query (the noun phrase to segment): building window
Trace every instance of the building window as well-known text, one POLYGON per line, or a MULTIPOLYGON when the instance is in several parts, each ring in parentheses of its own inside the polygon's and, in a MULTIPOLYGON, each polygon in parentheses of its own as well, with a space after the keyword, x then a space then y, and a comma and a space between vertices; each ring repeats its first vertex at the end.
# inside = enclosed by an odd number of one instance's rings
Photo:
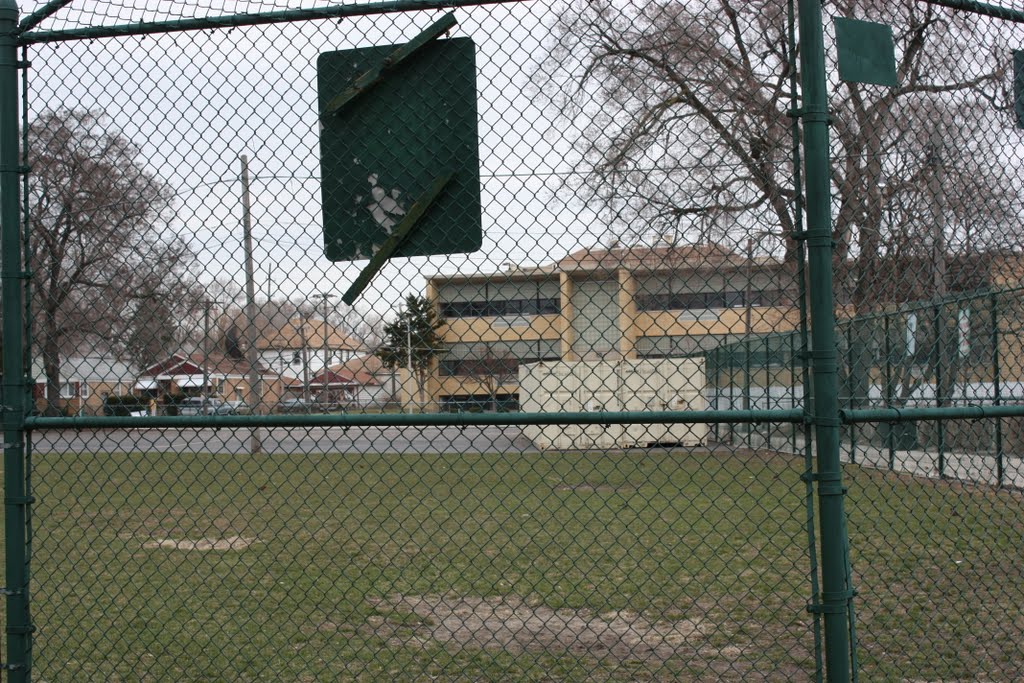
POLYGON ((453 376, 517 378, 519 365, 549 360, 558 360, 560 356, 560 340, 545 340, 529 341, 523 340, 511 342, 486 342, 472 343, 458 342, 447 345, 444 353, 439 362, 439 374, 443 376, 453 376))
POLYGON ((301 351, 295 351, 294 350, 291 363, 295 365, 301 364, 301 351))
POLYGON ((77 382, 61 382, 59 397, 65 399, 70 399, 74 398, 78 395, 79 383, 77 382))
POLYGON ((698 292, 669 293, 640 295, 636 297, 637 310, 644 311, 692 310, 722 309, 731 308, 781 306, 792 305, 792 297, 782 290, 752 290, 749 294, 744 291, 698 292))
POLYGON ((447 318, 486 317, 497 317, 543 315, 550 315, 559 313, 560 307, 560 301, 558 297, 552 298, 516 299, 492 301, 481 300, 462 302, 450 302, 441 304, 441 316, 447 318))

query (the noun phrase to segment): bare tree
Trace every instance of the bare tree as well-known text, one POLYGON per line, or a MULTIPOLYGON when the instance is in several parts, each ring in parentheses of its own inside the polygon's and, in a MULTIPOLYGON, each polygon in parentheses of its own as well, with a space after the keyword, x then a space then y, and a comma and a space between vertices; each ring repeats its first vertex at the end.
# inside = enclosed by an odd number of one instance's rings
MULTIPOLYGON (((574 143, 582 179, 573 187, 583 200, 601 207, 623 241, 699 242, 719 238, 738 244, 750 233, 773 234, 785 245, 785 258, 793 257, 793 184, 790 82, 795 59, 788 46, 787 3, 782 0, 665 0, 628 4, 614 0, 573 0, 557 13, 554 41, 535 76, 540 94, 551 109, 581 132, 574 143)), ((981 31, 996 30, 985 18, 950 12, 916 0, 843 0, 825 5, 828 13, 879 21, 894 26, 899 84, 894 88, 853 83, 838 83, 832 98, 836 259, 846 269, 853 262, 854 302, 861 308, 869 307, 880 261, 890 252, 921 244, 921 230, 931 230, 924 244, 935 244, 934 217, 905 213, 924 202, 935 205, 938 195, 971 201, 948 206, 942 250, 958 239, 976 249, 999 242, 1004 237, 978 225, 1019 209, 1010 206, 1011 188, 1000 168, 999 130, 1010 124, 995 121, 1008 79, 1005 57, 983 55, 967 66, 961 56, 981 31), (904 211, 897 222, 885 222, 899 207, 904 211)))
POLYGON ((146 367, 182 349, 193 350, 203 338, 195 333, 202 326, 192 320, 202 315, 202 290, 199 286, 182 279, 179 273, 164 273, 161 265, 157 265, 151 273, 141 279, 131 296, 122 315, 125 327, 120 345, 128 358, 140 367, 146 367))
POLYGON ((499 389, 504 386, 518 382, 519 361, 506 350, 501 348, 499 344, 485 343, 478 347, 475 359, 464 361, 468 366, 469 374, 474 377, 487 392, 489 405, 493 407, 495 411, 499 411, 499 389))
MULTIPOLYGON (((33 298, 38 314, 33 318, 34 334, 40 341, 49 405, 54 408, 60 391, 60 354, 79 350, 82 346, 99 345, 117 349, 130 329, 137 338, 129 344, 134 352, 150 346, 143 337, 154 332, 155 319, 143 311, 156 315, 161 325, 175 325, 171 300, 185 279, 192 256, 185 244, 164 230, 172 196, 167 186, 144 167, 138 148, 118 131, 108 128, 101 113, 76 109, 44 112, 28 127, 30 173, 28 186, 29 258, 33 274, 33 298), (157 307, 167 307, 166 314, 157 312, 157 307)), ((157 346, 165 347, 167 340, 158 340, 157 346)))
POLYGON ((382 316, 372 309, 357 305, 355 306, 347 307, 342 311, 335 310, 329 318, 329 322, 336 326, 361 346, 365 350, 373 352, 383 343, 385 322, 382 316))
POLYGON ((554 29, 556 40, 537 74, 541 92, 560 115, 580 126, 577 148, 583 180, 577 188, 584 199, 604 206, 621 239, 627 243, 654 237, 670 243, 707 241, 722 220, 774 224, 782 235, 793 231, 790 203, 795 194, 790 163, 791 139, 787 90, 790 63, 786 53, 785 1, 773 0, 712 4, 658 1, 625 6, 609 0, 571 3, 561 11, 554 29))

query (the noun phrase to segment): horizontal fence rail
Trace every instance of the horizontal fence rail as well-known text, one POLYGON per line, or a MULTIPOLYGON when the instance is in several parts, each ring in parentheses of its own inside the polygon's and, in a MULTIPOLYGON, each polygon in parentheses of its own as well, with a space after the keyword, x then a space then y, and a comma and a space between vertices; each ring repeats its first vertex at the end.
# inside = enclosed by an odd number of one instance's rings
POLYGON ((84 417, 62 418, 26 417, 26 427, 30 429, 126 428, 241 427, 265 426, 272 427, 330 426, 335 427, 495 425, 499 426, 581 424, 591 425, 614 424, 639 424, 778 423, 804 422, 805 414, 802 409, 792 410, 721 410, 717 411, 544 413, 456 413, 375 415, 371 414, 301 415, 161 417, 84 417))

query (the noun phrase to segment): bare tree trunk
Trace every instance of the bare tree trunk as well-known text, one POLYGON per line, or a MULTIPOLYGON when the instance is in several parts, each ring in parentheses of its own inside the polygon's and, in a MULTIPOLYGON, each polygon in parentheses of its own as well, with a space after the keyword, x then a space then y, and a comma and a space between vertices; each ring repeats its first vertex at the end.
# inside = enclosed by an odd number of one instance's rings
POLYGON ((947 406, 955 383, 958 344, 954 344, 955 336, 947 334, 950 328, 946 318, 947 308, 940 303, 947 295, 946 270, 946 206, 944 190, 944 172, 941 133, 937 124, 930 133, 927 163, 931 168, 928 184, 932 224, 932 250, 931 257, 933 298, 935 302, 933 363, 932 374, 936 382, 936 406, 947 406))
POLYGON ((60 368, 60 361, 57 329, 56 312, 48 309, 44 314, 43 367, 46 380, 46 405, 43 413, 48 416, 58 416, 62 414, 59 405, 61 387, 60 368))

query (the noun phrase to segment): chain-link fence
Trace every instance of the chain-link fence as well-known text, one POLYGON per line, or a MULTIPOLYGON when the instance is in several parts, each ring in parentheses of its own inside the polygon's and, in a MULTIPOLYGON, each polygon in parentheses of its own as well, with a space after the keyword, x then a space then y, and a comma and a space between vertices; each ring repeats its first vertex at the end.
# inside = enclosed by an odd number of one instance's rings
POLYGON ((1021 209, 1019 194, 1022 8, 913 0, 894 2, 442 2, 26 3, 17 11, 0 2, 0 105, 6 561, 4 670, 13 681, 312 680, 1015 680, 1021 663, 1020 363, 1021 209))

